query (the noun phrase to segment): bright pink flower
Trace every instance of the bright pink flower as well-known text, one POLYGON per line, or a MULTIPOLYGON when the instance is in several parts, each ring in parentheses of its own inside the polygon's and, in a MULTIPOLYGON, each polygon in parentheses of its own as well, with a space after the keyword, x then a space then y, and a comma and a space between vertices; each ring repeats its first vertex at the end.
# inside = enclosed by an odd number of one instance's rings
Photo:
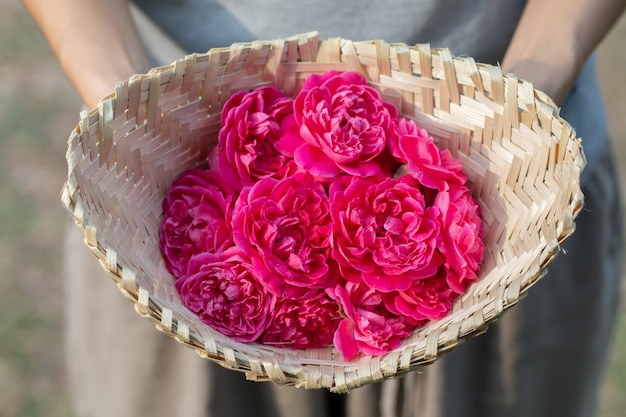
POLYGON ((283 178, 299 170, 293 160, 280 153, 274 148, 274 144, 290 127, 294 125, 292 99, 285 97, 275 86, 264 86, 249 92, 240 92, 230 97, 222 111, 222 126, 219 133, 218 143, 211 149, 209 158, 211 169, 220 173, 231 187, 238 190, 243 186, 251 185, 259 179, 268 178, 283 178))
POLYGON ((272 314, 272 320, 268 327, 261 337, 261 343, 279 346, 283 346, 295 349, 322 347, 332 343, 334 335, 339 323, 339 308, 336 302, 328 297, 325 292, 321 291, 302 300, 284 299, 278 302, 276 307, 272 314))
POLYGON ((385 303, 388 309, 397 315, 406 317, 408 322, 413 323, 416 327, 422 325, 429 320, 438 320, 443 318, 448 314, 452 307, 452 303, 458 294, 451 290, 446 281, 446 273, 442 269, 442 273, 420 280, 414 280, 412 284, 408 289, 384 294, 385 303))
POLYGON ((404 317, 394 314, 386 308, 383 298, 383 294, 362 283, 347 282, 344 287, 339 285, 330 293, 340 305, 346 317, 340 323, 334 338, 334 343, 336 347, 343 355, 345 359, 349 360, 361 352, 367 355, 381 355, 399 347, 401 343, 412 331, 414 326, 408 323, 404 317))
POLYGON ((468 188, 460 186, 455 186, 446 191, 440 191, 435 200, 435 206, 440 212, 441 232, 439 245, 445 258, 445 268, 448 274, 447 279, 449 286, 458 293, 465 292, 469 284, 477 279, 477 275, 482 263, 484 254, 483 227, 480 212, 480 206, 471 196, 468 188))
POLYGON ((398 179, 385 178, 367 179, 355 177, 343 177, 333 182, 330 189, 331 212, 333 223, 333 256, 341 267, 343 274, 348 280, 357 281, 362 280, 376 290, 387 292, 397 290, 405 290, 410 287, 413 280, 426 278, 436 273, 443 260, 436 247, 440 231, 437 219, 438 211, 427 207, 416 180, 408 175, 398 179))
POLYGON ((448 150, 441 150, 435 143, 426 130, 419 128, 414 121, 402 118, 394 122, 394 126, 389 136, 389 149, 394 157, 407 166, 410 175, 417 179, 424 187, 440 190, 445 190, 450 184, 461 185, 466 183, 467 179, 464 173, 462 164, 452 156, 448 150))
POLYGON ((254 270, 270 291, 279 296, 286 295, 292 298, 302 297, 312 290, 321 289, 333 283, 336 278, 330 272, 329 260, 330 246, 330 219, 328 198, 322 185, 309 174, 299 173, 280 181, 270 178, 261 180, 251 187, 244 188, 235 206, 233 214, 233 236, 235 243, 251 256, 254 270))
POLYGON ((364 176, 377 175, 382 169, 377 159, 386 147, 387 135, 393 119, 397 117, 397 109, 389 103, 384 102, 377 90, 367 84, 362 76, 354 72, 330 72, 323 75, 313 75, 308 77, 301 91, 294 100, 294 114, 296 123, 300 126, 299 134, 287 134, 276 144, 277 149, 289 156, 293 156, 298 166, 317 177, 334 178, 343 171, 353 175, 364 176))
POLYGON ((160 246, 165 264, 168 271, 178 278, 186 274, 187 264, 191 256, 199 252, 207 252, 218 253, 233 245, 230 222, 235 196, 231 189, 225 184, 217 173, 198 169, 188 170, 171 185, 162 204, 164 217, 161 223, 160 232, 160 246))
POLYGON ((175 286, 185 306, 215 330, 240 342, 249 342, 257 340, 269 323, 270 318, 276 302, 275 297, 266 291, 261 283, 256 280, 251 271, 252 267, 237 248, 233 248, 219 255, 204 253, 193 256, 189 263, 188 275, 176 281, 175 286))
POLYGON ((273 85, 235 94, 224 104, 218 141, 209 151, 210 172, 191 169, 175 182, 164 199, 160 246, 167 269, 177 278, 175 285, 184 305, 215 330, 238 341, 263 343, 297 349, 321 347, 333 343, 347 360, 361 354, 378 356, 397 348, 413 330, 431 320, 440 320, 450 312, 454 301, 478 277, 484 254, 483 228, 479 205, 470 195, 462 165, 446 150, 440 150, 428 132, 418 127, 413 120, 398 117, 398 111, 357 73, 332 71, 308 76, 295 100, 286 97, 273 85))

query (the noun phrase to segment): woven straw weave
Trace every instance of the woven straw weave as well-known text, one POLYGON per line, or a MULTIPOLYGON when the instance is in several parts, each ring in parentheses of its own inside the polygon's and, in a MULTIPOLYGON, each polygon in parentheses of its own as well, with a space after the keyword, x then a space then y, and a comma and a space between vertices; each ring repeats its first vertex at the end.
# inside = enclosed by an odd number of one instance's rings
POLYGON ((342 393, 362 385, 403 374, 433 361, 468 338, 484 332, 487 326, 514 305, 543 274, 564 240, 574 231, 574 219, 583 204, 578 181, 585 162, 580 143, 571 127, 559 117, 553 102, 529 83, 468 58, 456 58, 446 49, 432 49, 427 45, 388 44, 382 41, 354 42, 343 39, 319 40, 315 32, 280 40, 251 42, 187 56, 168 66, 153 69, 148 75, 137 75, 124 82, 94 110, 82 113, 80 123, 70 135, 67 157, 69 176, 61 199, 85 235, 85 242, 141 316, 197 353, 228 368, 244 372, 249 379, 308 388, 325 388, 342 393), (419 329, 399 348, 381 357, 362 357, 346 363, 335 348, 296 350, 236 342, 214 331, 182 306, 170 275, 165 271, 158 245, 162 200, 172 181, 187 169, 206 165, 208 144, 217 139, 222 104, 234 93, 271 83, 293 97, 309 74, 329 71, 357 70, 407 117, 413 119, 464 164, 472 193, 481 203, 486 235, 486 256, 481 277, 455 304, 449 316, 419 329))

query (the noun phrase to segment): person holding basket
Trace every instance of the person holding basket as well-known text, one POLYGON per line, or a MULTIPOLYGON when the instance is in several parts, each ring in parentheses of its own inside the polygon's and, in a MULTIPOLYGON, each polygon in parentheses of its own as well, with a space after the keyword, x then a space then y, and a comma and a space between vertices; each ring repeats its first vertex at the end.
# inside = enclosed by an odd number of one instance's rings
POLYGON ((624 0, 526 1, 397 0, 380 2, 350 0, 309 2, 202 0, 108 0, 22 0, 25 6, 48 40, 63 69, 87 108, 93 108, 124 79, 189 54, 244 41, 280 38, 316 29, 322 38, 339 37, 357 40, 375 39, 450 48, 454 54, 471 56, 478 62, 489 63, 530 82, 555 100, 563 116, 582 138, 588 164, 581 178, 586 206, 577 219, 577 229, 545 276, 523 301, 490 327, 487 333, 469 341, 418 372, 360 388, 343 395, 248 382, 238 373, 225 370, 181 347, 143 322, 109 281, 75 229, 68 226, 65 266, 67 370, 77 416, 160 416, 183 415, 191 417, 245 416, 418 416, 422 417, 489 416, 592 416, 597 405, 598 393, 619 303, 622 257, 621 200, 602 103, 596 79, 594 50, 626 8, 624 0))

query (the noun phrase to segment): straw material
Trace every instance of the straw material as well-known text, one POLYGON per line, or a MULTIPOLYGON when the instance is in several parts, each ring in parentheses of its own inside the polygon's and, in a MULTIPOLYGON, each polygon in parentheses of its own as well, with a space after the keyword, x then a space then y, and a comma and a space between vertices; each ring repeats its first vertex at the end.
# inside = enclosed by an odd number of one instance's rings
POLYGON ((319 40, 315 32, 280 40, 251 42, 188 56, 119 84, 114 93, 103 99, 95 110, 82 113, 80 123, 70 135, 67 157, 69 174, 62 198, 85 237, 86 244, 141 316, 202 356, 244 374, 251 380, 344 392, 372 382, 404 374, 433 361, 468 338, 480 334, 528 291, 557 254, 560 245, 574 231, 574 220, 583 203, 579 180, 585 161, 580 142, 571 127, 559 117, 553 102, 529 83, 468 58, 456 58, 446 49, 432 49, 427 45, 388 44, 382 41, 353 42, 345 39, 319 40), (163 264, 158 242, 162 200, 172 181, 189 168, 206 165, 208 144, 217 139, 222 105, 234 93, 272 83, 289 96, 294 96, 309 73, 357 70, 408 118, 429 131, 441 147, 449 149, 464 165, 472 193, 481 203, 486 235, 486 256, 481 277, 455 304, 449 316, 417 330, 397 349, 381 357, 362 357, 347 363, 335 348, 296 350, 236 342, 212 330, 192 313, 185 309, 163 264))

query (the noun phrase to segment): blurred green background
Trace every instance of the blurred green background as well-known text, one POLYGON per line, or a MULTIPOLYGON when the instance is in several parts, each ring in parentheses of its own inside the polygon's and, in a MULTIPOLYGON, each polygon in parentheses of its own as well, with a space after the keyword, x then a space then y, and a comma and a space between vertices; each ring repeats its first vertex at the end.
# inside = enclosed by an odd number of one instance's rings
MULTIPOLYGON (((72 413, 68 403, 63 363, 61 333, 62 323, 61 239, 63 226, 68 217, 60 203, 59 194, 66 176, 65 141, 78 121, 79 99, 63 75, 49 48, 18 0, 0 0, 0 417, 70 417, 72 413)), ((603 43, 599 52, 600 81, 608 104, 610 127, 618 155, 623 183, 626 187, 626 83, 624 79, 626 64, 626 17, 625 15, 603 43)), ((599 417, 622 417, 626 408, 626 296, 612 349, 612 354, 601 393, 599 417)))

